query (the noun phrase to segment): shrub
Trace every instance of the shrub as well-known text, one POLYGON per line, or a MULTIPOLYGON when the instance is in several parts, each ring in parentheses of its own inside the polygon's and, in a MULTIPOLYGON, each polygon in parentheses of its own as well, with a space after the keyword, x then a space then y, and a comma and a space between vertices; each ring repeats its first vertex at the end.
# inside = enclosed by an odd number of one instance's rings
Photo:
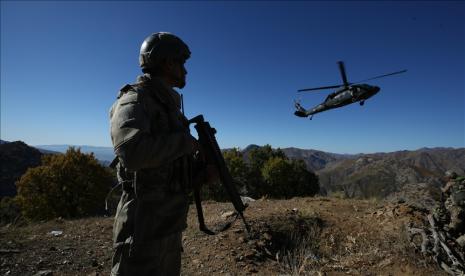
POLYGON ((276 198, 288 198, 296 196, 311 196, 316 194, 319 190, 319 188, 317 176, 307 170, 304 162, 300 160, 291 160, 280 157, 272 157, 264 163, 262 170, 262 174, 264 181, 263 190, 263 194, 276 198))
POLYGON ((230 172, 235 181, 241 184, 244 184, 246 180, 246 177, 248 169, 246 164, 243 158, 243 154, 236 148, 234 148, 234 149, 223 152, 223 156, 226 164, 227 165, 230 172))
MULTIPOLYGON (((238 192, 242 195, 247 195, 256 198, 264 196, 275 198, 288 198, 296 196, 312 196, 319 192, 319 188, 318 177, 313 173, 307 170, 305 162, 301 160, 289 160, 281 149, 272 149, 270 145, 265 145, 264 147, 256 148, 250 151, 248 162, 244 161, 243 153, 236 148, 223 152, 223 156, 238 192)), ((224 188, 220 183, 205 184, 202 188, 202 198, 220 201, 225 201, 229 200, 224 188)))
POLYGON ((275 157, 267 160, 264 164, 262 168, 262 174, 264 182, 262 193, 275 198, 284 198, 288 197, 289 193, 289 189, 293 178, 292 166, 289 161, 279 157, 275 157))
POLYGON ((249 168, 247 176, 247 189, 250 196, 255 197, 261 197, 265 195, 269 195, 268 191, 269 189, 269 184, 268 187, 263 177, 263 173, 262 171, 265 164, 269 159, 276 158, 287 159, 283 151, 279 149, 275 150, 268 144, 262 147, 255 148, 250 151, 248 163, 249 168))
POLYGON ((20 211, 18 206, 14 198, 8 197, 2 197, 0 201, 0 225, 3 225, 14 222, 18 217, 20 215, 20 211))
POLYGON ((64 155, 47 155, 43 157, 41 166, 29 169, 26 172, 16 184, 18 189, 17 201, 24 216, 33 219, 48 219, 56 217, 72 218, 96 214, 103 211, 105 197, 113 182, 113 176, 111 171, 100 165, 92 154, 83 154, 77 149, 70 147, 64 155))

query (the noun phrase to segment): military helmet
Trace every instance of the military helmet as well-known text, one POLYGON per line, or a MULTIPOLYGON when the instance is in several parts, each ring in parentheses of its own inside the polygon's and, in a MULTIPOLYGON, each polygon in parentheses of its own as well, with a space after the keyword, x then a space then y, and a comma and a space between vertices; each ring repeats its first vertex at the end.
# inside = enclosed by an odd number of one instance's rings
POLYGON ((451 178, 451 179, 455 179, 457 177, 457 173, 455 171, 449 170, 445 172, 445 176, 451 178))
POLYGON ((171 33, 165 32, 160 32, 152 34, 145 39, 142 44, 140 50, 139 60, 140 66, 144 72, 154 68, 159 64, 160 60, 168 58, 171 59, 176 59, 184 61, 188 59, 191 53, 188 46, 179 38, 171 33))

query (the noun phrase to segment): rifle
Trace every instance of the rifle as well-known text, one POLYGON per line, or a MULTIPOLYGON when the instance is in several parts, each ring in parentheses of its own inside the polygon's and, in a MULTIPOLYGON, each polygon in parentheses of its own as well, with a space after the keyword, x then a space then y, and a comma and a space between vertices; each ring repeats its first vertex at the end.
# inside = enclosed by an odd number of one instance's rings
MULTIPOLYGON (((189 124, 195 123, 195 128, 198 134, 199 142, 204 151, 203 154, 205 157, 206 164, 214 165, 218 171, 220 180, 225 189, 237 213, 235 220, 240 216, 241 217, 247 231, 250 232, 250 229, 244 217, 243 212, 246 207, 243 203, 234 185, 232 177, 227 167, 222 154, 215 137, 216 131, 215 129, 211 127, 209 123, 204 121, 203 115, 199 115, 189 120, 189 124)), ((193 191, 199 223, 200 230, 210 235, 214 235, 215 233, 208 229, 205 225, 201 203, 200 192, 200 185, 194 183, 193 191)), ((222 231, 229 227, 232 222, 223 227, 222 231)))

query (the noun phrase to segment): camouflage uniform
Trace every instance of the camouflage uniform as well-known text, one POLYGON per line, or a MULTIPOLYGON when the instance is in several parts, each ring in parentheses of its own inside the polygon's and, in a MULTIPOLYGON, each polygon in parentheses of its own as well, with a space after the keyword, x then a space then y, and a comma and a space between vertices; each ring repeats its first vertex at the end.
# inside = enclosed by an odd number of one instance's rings
POLYGON ((450 214, 450 218, 449 229, 456 233, 465 233, 465 180, 461 180, 455 179, 453 184, 450 189, 448 198, 445 203, 445 205, 450 214))
POLYGON ((137 84, 124 86, 110 111, 111 135, 115 151, 120 161, 117 167, 118 178, 123 187, 123 193, 117 209, 114 224, 114 253, 111 275, 179 275, 181 258, 181 233, 187 226, 186 221, 188 206, 187 190, 190 184, 191 157, 194 150, 187 120, 180 111, 180 96, 176 91, 166 85, 158 78, 146 74, 138 78, 137 84))
POLYGON ((451 171, 447 171, 446 174, 448 181, 442 189, 442 198, 445 199, 444 204, 434 209, 434 214, 435 218, 445 227, 447 231, 450 231, 454 234, 459 234, 465 232, 465 178, 457 176, 455 172, 451 171))

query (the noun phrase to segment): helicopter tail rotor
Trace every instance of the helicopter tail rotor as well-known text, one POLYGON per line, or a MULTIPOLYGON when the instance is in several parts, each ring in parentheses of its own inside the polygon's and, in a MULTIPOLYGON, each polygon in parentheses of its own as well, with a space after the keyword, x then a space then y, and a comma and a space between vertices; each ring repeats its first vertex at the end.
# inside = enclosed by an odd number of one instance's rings
POLYGON ((297 110, 303 112, 305 112, 305 109, 301 106, 300 101, 301 100, 294 100, 294 105, 296 109, 297 110))
POLYGON ((307 117, 308 115, 306 114, 306 110, 302 107, 299 100, 294 100, 294 102, 296 110, 293 114, 299 117, 307 117))

